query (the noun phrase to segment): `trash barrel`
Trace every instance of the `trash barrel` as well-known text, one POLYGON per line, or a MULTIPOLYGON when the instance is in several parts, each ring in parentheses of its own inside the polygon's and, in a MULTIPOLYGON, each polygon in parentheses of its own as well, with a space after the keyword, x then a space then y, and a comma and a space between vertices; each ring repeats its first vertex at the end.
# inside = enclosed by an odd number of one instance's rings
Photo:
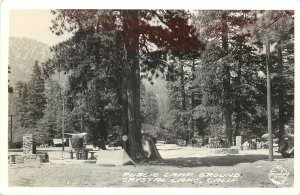
POLYGON ((15 155, 10 155, 10 162, 11 164, 15 164, 16 162, 16 160, 15 155))

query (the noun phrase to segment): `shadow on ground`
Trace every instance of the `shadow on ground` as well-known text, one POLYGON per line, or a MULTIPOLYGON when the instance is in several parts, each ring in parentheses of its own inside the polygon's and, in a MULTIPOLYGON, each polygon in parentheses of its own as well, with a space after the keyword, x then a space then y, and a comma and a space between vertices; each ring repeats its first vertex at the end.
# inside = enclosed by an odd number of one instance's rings
MULTIPOLYGON (((205 166, 209 167, 214 166, 232 166, 241 163, 252 163, 261 160, 268 160, 268 155, 229 155, 225 156, 219 156, 199 157, 175 158, 163 159, 156 161, 149 162, 150 165, 167 166, 188 167, 201 167, 205 166)), ((275 157, 275 159, 282 159, 282 157, 275 157)))

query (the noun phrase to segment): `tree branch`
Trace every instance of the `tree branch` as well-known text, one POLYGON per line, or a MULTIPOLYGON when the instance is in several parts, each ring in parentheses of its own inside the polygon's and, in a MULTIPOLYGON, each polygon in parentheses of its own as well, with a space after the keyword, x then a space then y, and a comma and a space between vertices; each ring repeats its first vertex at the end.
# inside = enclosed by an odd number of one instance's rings
POLYGON ((150 10, 151 13, 158 18, 159 21, 165 25, 171 30, 169 26, 158 13, 154 10, 150 10))
POLYGON ((145 48, 147 53, 149 54, 150 52, 146 44, 146 39, 145 34, 142 34, 142 38, 144 38, 141 40, 144 40, 140 43, 142 47, 143 46, 145 48))

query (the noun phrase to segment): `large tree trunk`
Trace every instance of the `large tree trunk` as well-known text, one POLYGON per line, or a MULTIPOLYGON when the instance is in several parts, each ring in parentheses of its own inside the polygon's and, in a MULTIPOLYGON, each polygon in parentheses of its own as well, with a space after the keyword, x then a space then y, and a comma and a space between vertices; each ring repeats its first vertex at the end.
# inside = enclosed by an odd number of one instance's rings
MULTIPOLYGON (((181 98, 182 102, 182 111, 185 113, 186 113, 186 96, 185 91, 184 74, 183 63, 181 63, 180 66, 180 87, 182 99, 181 98)), ((189 136, 190 138, 189 134, 187 126, 188 126, 188 122, 185 114, 183 116, 183 128, 185 129, 183 129, 185 133, 185 136, 186 146, 189 142, 189 136)))
POLYGON ((241 129, 241 124, 240 119, 241 121, 240 112, 237 112, 236 115, 235 126, 233 134, 233 141, 235 146, 236 144, 236 137, 239 133, 240 127, 241 129))
POLYGON ((130 157, 136 162, 139 162, 146 158, 142 149, 142 140, 140 118, 140 79, 139 54, 138 14, 138 11, 134 10, 122 10, 123 22, 123 30, 124 56, 124 61, 122 85, 122 108, 122 120, 123 128, 125 132, 128 136, 128 140, 125 149, 130 157))
MULTIPOLYGON (((121 94, 122 112, 121 119, 122 119, 121 123, 123 132, 124 135, 128 135, 128 110, 127 112, 128 107, 128 103, 127 88, 127 72, 123 70, 122 74, 122 78, 121 87, 122 85, 121 92, 122 90, 121 94)), ((129 151, 128 142, 126 142, 124 150, 129 151)), ((125 49, 125 46, 124 47, 125 49)))
MULTIPOLYGON (((241 95, 240 97, 241 91, 241 66, 242 65, 238 64, 237 71, 237 77, 235 79, 235 85, 238 86, 238 90, 236 91, 235 100, 235 111, 236 115, 235 120, 235 127, 233 131, 233 140, 235 146, 236 144, 236 137, 239 133, 239 131, 241 127, 241 119, 242 119, 241 115, 242 111, 241 102, 241 95)), ((239 48, 240 49, 242 50, 242 44, 240 41, 239 48)))
POLYGON ((181 63, 180 66, 180 82, 181 86, 180 84, 181 89, 182 103, 182 108, 185 112, 186 108, 186 98, 184 84, 185 86, 184 79, 184 74, 183 63, 181 63))
MULTIPOLYGON (((231 147, 232 144, 232 111, 231 96, 230 92, 231 90, 230 81, 231 77, 230 72, 230 68, 228 64, 225 64, 224 70, 223 81, 223 112, 225 123, 225 131, 227 138, 228 141, 231 147)), ((222 16, 222 46, 224 53, 225 57, 228 53, 228 32, 227 17, 227 13, 223 13, 222 16)))
MULTIPOLYGON (((240 98, 242 98, 237 94, 236 93, 236 97, 235 106, 236 106, 235 110, 236 114, 235 121, 235 127, 233 131, 233 141, 235 146, 236 144, 236 137, 239 133, 241 126, 241 118, 242 120, 241 114, 242 110, 241 112, 241 102, 240 98)), ((237 86, 240 86, 240 74, 239 72, 241 71, 238 71, 237 84, 237 86)), ((238 92, 239 94, 239 91, 238 92)))
MULTIPOLYGON (((279 97, 279 133, 278 137, 279 139, 279 144, 280 144, 283 138, 285 131, 284 126, 285 128, 285 124, 284 103, 284 93, 283 80, 281 76, 279 79, 279 89, 278 93, 279 97)), ((279 73, 282 73, 283 71, 282 53, 281 43, 279 40, 278 47, 278 63, 279 73)))
MULTIPOLYGON (((194 89, 192 89, 191 98, 191 106, 192 110, 195 110, 194 109, 195 107, 195 96, 194 89)), ((193 116, 194 116, 194 111, 193 111, 192 111, 191 122, 192 137, 190 138, 193 138, 194 137, 195 127, 193 116)), ((193 56, 192 63, 192 81, 196 80, 195 79, 195 60, 193 56)))

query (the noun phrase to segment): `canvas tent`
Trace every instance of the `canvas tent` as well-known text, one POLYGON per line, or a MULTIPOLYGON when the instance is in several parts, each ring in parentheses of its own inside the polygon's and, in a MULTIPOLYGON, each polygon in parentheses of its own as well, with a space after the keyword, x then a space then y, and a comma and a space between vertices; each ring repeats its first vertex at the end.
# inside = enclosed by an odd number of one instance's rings
POLYGON ((113 166, 124 165, 136 165, 136 164, 129 156, 126 152, 126 151, 122 149, 120 150, 100 150, 98 153, 97 161, 96 162, 97 165, 109 165, 113 166))
POLYGON ((72 149, 79 149, 84 147, 84 143, 85 145, 87 141, 87 133, 83 132, 85 133, 64 133, 67 135, 71 136, 70 143, 72 144, 69 144, 71 150, 72 149))

